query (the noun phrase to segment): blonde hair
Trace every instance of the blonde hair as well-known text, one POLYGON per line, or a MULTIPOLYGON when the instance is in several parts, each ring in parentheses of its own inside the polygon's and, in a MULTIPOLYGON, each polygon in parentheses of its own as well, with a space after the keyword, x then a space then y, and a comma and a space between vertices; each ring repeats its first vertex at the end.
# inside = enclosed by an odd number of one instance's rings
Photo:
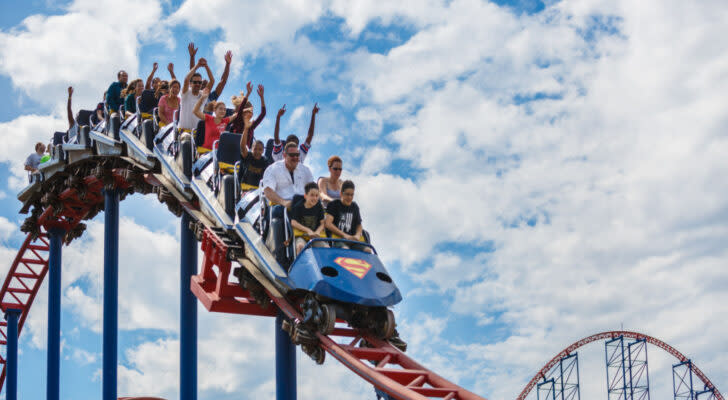
POLYGON ((327 162, 328 167, 332 167, 335 162, 343 163, 340 157, 336 155, 334 155, 330 157, 327 162))

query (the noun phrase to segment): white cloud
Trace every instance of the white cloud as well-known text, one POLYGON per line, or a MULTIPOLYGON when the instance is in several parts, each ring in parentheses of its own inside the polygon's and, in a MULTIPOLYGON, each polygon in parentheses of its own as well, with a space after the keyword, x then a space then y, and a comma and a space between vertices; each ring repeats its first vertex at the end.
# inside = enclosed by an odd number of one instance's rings
POLYGON ((49 143, 51 140, 53 132, 67 130, 67 122, 50 116, 32 115, 23 115, 11 121, 0 123, 0 135, 13 138, 13 140, 6 140, 5 145, 0 148, 0 162, 5 162, 9 164, 10 170, 13 176, 9 178, 9 186, 12 191, 18 190, 27 185, 27 173, 24 169, 24 163, 26 158, 34 151, 36 142, 49 143))
POLYGON ((74 99, 77 104, 95 104, 109 84, 115 80, 117 70, 126 69, 132 79, 137 75, 138 53, 141 37, 156 40, 160 35, 157 28, 161 15, 161 7, 158 1, 135 0, 126 2, 76 0, 68 6, 65 14, 51 16, 33 15, 26 18, 19 27, 0 33, 0 73, 8 75, 14 86, 43 105, 54 106, 58 114, 62 114, 65 106, 66 86, 75 86, 74 99), (128 10, 145 10, 127 19, 128 10))

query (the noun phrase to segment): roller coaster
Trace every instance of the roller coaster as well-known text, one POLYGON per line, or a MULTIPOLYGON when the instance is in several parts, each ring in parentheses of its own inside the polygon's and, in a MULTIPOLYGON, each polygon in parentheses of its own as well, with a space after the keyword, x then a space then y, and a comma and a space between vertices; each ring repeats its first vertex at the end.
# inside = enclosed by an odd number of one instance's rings
MULTIPOLYGON (((313 247, 311 241, 297 258, 290 244, 291 230, 286 211, 272 207, 261 191, 241 192, 237 180, 240 157, 227 149, 240 141, 239 135, 223 133, 210 154, 198 155, 193 138, 181 134, 174 123, 161 128, 156 118, 145 119, 138 113, 122 120, 117 116, 108 117, 92 128, 89 111, 80 111, 76 117, 80 127, 75 134, 55 132, 51 157, 18 195, 26 218, 20 229, 27 234, 0 290, 0 304, 8 321, 0 323, 1 345, 8 349, 1 359, 0 390, 7 379, 7 400, 17 399, 17 341, 42 282, 49 276, 47 399, 59 398, 61 267, 62 246, 80 237, 86 228, 84 222, 105 211, 103 353, 103 399, 116 399, 116 358, 119 202, 132 193, 153 194, 181 219, 181 251, 180 398, 196 400, 196 301, 212 312, 276 317, 277 399, 295 399, 295 345, 319 364, 329 355, 375 387, 378 399, 484 399, 426 368, 406 354, 406 344, 397 337, 392 306, 402 298, 370 243, 371 252, 313 247), (197 269, 198 247, 204 255, 201 267, 197 269)), ((606 340, 609 399, 649 399, 646 351, 647 342, 667 351, 679 360, 672 371, 684 385, 675 388, 675 398, 697 400, 724 399, 717 389, 689 359, 665 343, 637 332, 618 331, 596 334, 572 344, 546 364, 527 385, 517 400, 524 400, 536 387, 538 399, 579 399, 577 348, 597 340, 606 340), (703 382, 703 388, 693 389, 693 375, 703 382)))

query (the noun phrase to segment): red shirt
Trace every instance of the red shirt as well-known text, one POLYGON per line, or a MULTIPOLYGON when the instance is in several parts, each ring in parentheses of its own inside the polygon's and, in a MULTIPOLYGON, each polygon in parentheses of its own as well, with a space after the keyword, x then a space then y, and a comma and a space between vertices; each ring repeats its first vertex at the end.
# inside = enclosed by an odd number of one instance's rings
POLYGON ((229 122, 229 117, 223 118, 219 124, 215 124, 215 118, 211 115, 205 114, 205 139, 204 143, 202 147, 209 149, 212 149, 213 143, 218 140, 221 134, 229 122))

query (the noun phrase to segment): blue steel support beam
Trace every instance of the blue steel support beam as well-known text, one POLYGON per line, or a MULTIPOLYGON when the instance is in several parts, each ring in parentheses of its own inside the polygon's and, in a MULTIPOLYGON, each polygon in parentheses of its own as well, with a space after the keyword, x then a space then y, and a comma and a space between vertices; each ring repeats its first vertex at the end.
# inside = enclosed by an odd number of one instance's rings
POLYGON ((295 346, 291 342, 288 333, 282 329, 283 316, 279 313, 276 318, 275 327, 276 359, 276 400, 296 400, 297 396, 296 379, 296 361, 295 346))
POLYGON ((117 400, 117 363, 118 341, 118 257, 119 235, 119 196, 117 190, 105 190, 105 219, 104 242, 104 278, 103 301, 103 345, 102 400, 117 400))
POLYGON ((6 383, 6 400, 17 400, 17 382, 18 360, 18 322, 22 311, 17 309, 7 309, 6 311, 5 318, 7 322, 7 341, 6 364, 7 368, 6 383))
POLYGON ((181 219, 181 227, 180 298, 180 400, 197 400, 197 300, 190 288, 191 278, 197 271, 197 241, 189 226, 191 220, 188 214, 184 213, 181 219))
POLYGON ((47 400, 58 400, 60 391, 60 336, 61 314, 61 276, 62 254, 62 243, 65 232, 62 228, 53 227, 48 230, 50 243, 48 279, 49 283, 48 314, 47 353, 47 381, 46 392, 47 400))

